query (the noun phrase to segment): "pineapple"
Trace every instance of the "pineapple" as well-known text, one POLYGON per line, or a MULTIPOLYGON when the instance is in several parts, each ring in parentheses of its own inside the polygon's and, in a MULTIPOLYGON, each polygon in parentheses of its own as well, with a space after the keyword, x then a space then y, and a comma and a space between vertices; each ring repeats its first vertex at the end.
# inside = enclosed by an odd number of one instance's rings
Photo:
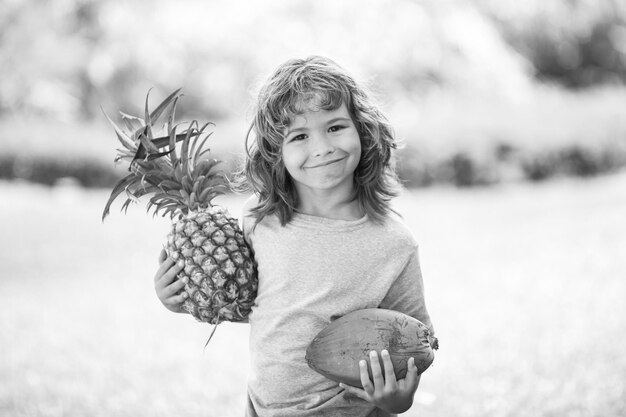
POLYGON ((176 104, 181 95, 180 89, 173 92, 151 113, 148 109, 148 95, 146 99, 144 119, 121 113, 125 129, 120 128, 105 114, 114 127, 116 134, 125 149, 118 149, 117 162, 125 160, 130 162, 129 174, 116 184, 105 207, 102 220, 108 215, 112 202, 125 191, 127 198, 121 210, 127 211, 128 205, 149 194, 148 211, 172 218, 172 227, 165 245, 167 254, 177 260, 184 259, 184 268, 178 275, 178 279, 189 278, 183 290, 189 294, 181 307, 198 320, 216 325, 223 321, 243 321, 249 314, 257 292, 256 266, 250 250, 247 246, 237 220, 231 216, 225 208, 212 204, 212 199, 223 192, 227 186, 225 175, 215 168, 219 161, 203 158, 209 151, 203 147, 210 135, 204 133, 210 122, 201 127, 194 119, 182 133, 177 133, 174 118, 176 104), (168 107, 167 136, 155 138, 152 130, 168 107))

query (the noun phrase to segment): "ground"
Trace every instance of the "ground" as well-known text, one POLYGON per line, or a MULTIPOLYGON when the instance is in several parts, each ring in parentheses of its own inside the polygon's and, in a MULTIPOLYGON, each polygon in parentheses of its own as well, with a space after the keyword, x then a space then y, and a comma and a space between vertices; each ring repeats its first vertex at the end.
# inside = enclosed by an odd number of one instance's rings
MULTIPOLYGON (((396 204, 418 240, 430 312, 441 344, 432 367, 425 372, 409 416, 613 416, 626 415, 626 305, 623 301, 626 290, 626 172, 586 180, 557 180, 540 184, 512 184, 481 189, 432 188, 405 193, 396 204)), ((99 219, 107 197, 106 191, 85 191, 69 185, 52 188, 16 183, 0 183, 0 262, 3 266, 0 284, 0 352, 0 414, 15 416, 242 416, 247 368, 247 324, 221 324, 207 349, 202 349, 212 327, 163 309, 154 293, 152 279, 169 221, 146 216, 143 208, 133 206, 125 217, 115 210, 103 225, 99 219)), ((221 202, 237 214, 246 197, 223 197, 221 202)))

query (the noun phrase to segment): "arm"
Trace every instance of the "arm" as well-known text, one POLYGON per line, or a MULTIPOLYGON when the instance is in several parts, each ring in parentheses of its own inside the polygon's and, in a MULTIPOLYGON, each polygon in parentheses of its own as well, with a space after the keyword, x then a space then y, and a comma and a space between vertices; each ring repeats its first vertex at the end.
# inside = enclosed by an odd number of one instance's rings
MULTIPOLYGON (((409 358, 406 378, 396 381, 393 365, 387 352, 382 350, 381 355, 384 372, 381 368, 378 355, 374 350, 370 355, 370 361, 372 380, 370 380, 367 361, 363 360, 359 362, 360 376, 363 389, 348 386, 341 384, 342 388, 356 396, 365 400, 390 413, 402 413, 408 410, 412 405, 414 395, 418 387, 420 379, 414 358, 409 358)), ((435 340, 433 327, 425 304, 424 289, 417 247, 415 247, 402 270, 389 289, 379 307, 402 312, 411 316, 421 321, 428 327, 431 334, 431 345, 435 340)))
POLYGON ((389 289, 379 307, 402 312, 422 322, 428 327, 431 339, 435 337, 435 330, 426 306, 424 285, 419 258, 418 248, 415 246, 404 267, 389 289))

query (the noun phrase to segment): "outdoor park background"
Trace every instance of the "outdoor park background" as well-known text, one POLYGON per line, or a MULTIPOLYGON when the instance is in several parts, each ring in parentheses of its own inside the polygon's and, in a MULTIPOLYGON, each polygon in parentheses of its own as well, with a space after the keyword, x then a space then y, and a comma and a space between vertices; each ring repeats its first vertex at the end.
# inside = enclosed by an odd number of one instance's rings
MULTIPOLYGON (((117 141, 100 108, 115 119, 118 110, 141 116, 145 95, 151 87, 153 104, 179 86, 185 89, 178 117, 217 123, 211 147, 229 170, 240 162, 255 88, 273 68, 288 58, 325 54, 369 82, 403 142, 398 168, 407 188, 396 204, 419 241, 429 306, 442 344, 433 367, 425 373, 409 416, 626 416, 626 195, 626 5, 618 0, 488 1, 290 1, 229 2, 225 1, 7 0, 0 2, 0 297, 0 416, 239 416, 244 408, 247 350, 247 325, 222 324, 205 352, 201 349, 211 329, 187 316, 170 314, 157 301, 151 280, 169 221, 148 216, 142 207, 132 207, 125 217, 114 209, 104 225, 99 220, 111 185, 126 169, 112 166, 117 141)), ((219 201, 237 214, 246 196, 228 195, 219 201)))

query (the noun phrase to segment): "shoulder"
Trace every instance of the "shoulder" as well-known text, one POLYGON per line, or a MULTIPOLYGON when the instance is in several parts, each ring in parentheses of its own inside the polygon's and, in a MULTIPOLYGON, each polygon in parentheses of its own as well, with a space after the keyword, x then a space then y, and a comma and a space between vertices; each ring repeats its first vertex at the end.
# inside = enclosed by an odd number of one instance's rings
POLYGON ((418 244, 411 230, 403 220, 398 216, 394 214, 389 214, 383 218, 381 222, 370 221, 368 227, 366 228, 367 238, 371 246, 379 248, 384 248, 383 252, 388 255, 390 254, 399 259, 409 256, 417 250, 418 244))
POLYGON ((258 220, 258 216, 255 212, 257 208, 261 204, 259 198, 256 194, 253 194, 245 201, 242 207, 241 218, 241 223, 246 239, 256 230, 258 226, 261 226, 273 228, 280 224, 280 222, 275 214, 268 214, 263 216, 261 220, 258 220))
POLYGON ((252 194, 244 203, 243 205, 242 214, 245 218, 245 216, 250 216, 251 214, 251 210, 258 205, 258 201, 259 201, 258 197, 256 194, 252 194))
POLYGON ((409 246, 414 247, 418 245, 416 238, 411 230, 402 218, 394 214, 390 214, 385 217, 383 222, 374 227, 382 228, 382 235, 386 237, 386 240, 395 241, 404 246, 409 246))
POLYGON ((252 210, 258 205, 258 196, 255 194, 253 194, 244 202, 241 215, 242 228, 244 232, 246 239, 254 228, 256 220, 255 216, 252 214, 252 210))

